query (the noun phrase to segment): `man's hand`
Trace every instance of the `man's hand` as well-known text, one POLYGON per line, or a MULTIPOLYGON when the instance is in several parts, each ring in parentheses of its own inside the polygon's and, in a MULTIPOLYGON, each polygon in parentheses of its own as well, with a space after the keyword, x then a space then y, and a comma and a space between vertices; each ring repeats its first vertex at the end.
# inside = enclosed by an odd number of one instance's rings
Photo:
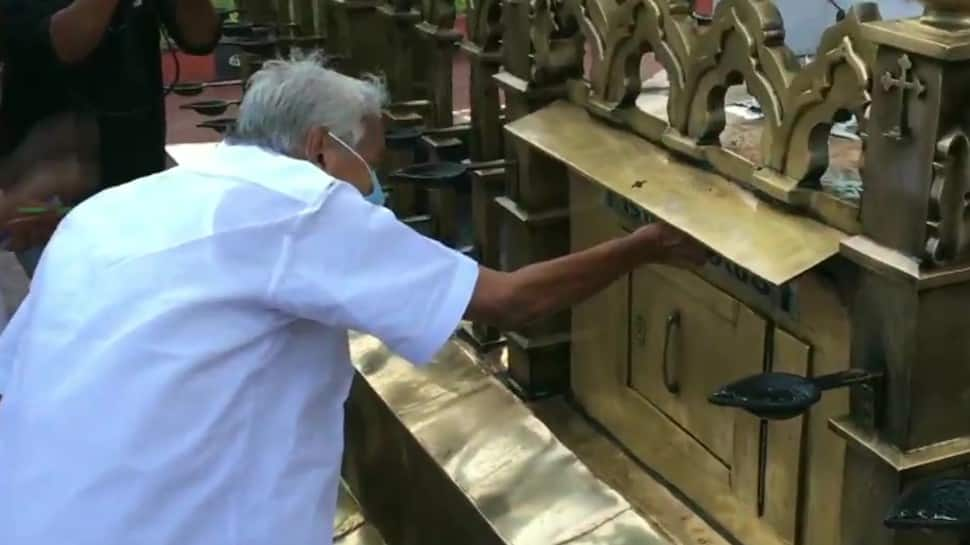
POLYGON ((655 223, 640 228, 632 235, 641 241, 648 254, 647 260, 658 263, 685 268, 697 267, 704 264, 710 256, 711 252, 692 238, 681 231, 667 224, 661 223, 655 223))

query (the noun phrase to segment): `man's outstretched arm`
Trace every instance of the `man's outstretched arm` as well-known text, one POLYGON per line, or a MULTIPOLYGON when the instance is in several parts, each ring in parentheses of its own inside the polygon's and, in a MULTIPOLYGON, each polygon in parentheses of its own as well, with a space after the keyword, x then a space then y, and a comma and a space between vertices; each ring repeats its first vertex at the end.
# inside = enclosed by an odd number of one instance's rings
POLYGON ((629 235, 602 243, 586 250, 551 260, 530 265, 516 271, 507 273, 481 267, 478 280, 471 300, 464 318, 493 325, 505 329, 514 329, 535 320, 578 304, 645 263, 664 263, 680 265, 702 265, 707 256, 707 251, 687 236, 668 226, 656 224, 644 227, 629 235))

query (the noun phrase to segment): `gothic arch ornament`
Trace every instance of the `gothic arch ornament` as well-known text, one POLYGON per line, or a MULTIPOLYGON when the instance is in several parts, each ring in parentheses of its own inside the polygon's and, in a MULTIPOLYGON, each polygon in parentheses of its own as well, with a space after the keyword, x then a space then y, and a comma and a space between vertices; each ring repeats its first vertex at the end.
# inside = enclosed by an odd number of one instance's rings
POLYGON ((930 190, 928 231, 924 256, 935 266, 943 266, 964 260, 970 252, 970 140, 962 128, 957 128, 938 141, 933 166, 933 179, 930 190))
POLYGON ((861 5, 851 11, 845 20, 828 30, 823 37, 814 60, 800 71, 784 93, 784 117, 782 125, 769 145, 770 150, 765 161, 767 166, 805 185, 815 184, 829 166, 828 137, 834 119, 842 112, 853 113, 862 125, 866 117, 866 110, 872 98, 869 91, 872 79, 869 67, 875 56, 875 46, 861 38, 861 24, 881 18, 876 5, 861 5))
POLYGON ((534 63, 532 67, 532 82, 539 84, 551 84, 560 83, 571 78, 582 78, 584 70, 585 37, 575 16, 575 10, 568 9, 566 3, 574 0, 534 0, 533 9, 533 24, 531 30, 531 40, 534 53, 534 63))
POLYGON ((799 68, 794 55, 784 42, 785 32, 780 12, 771 0, 723 0, 716 8, 712 25, 698 40, 687 75, 686 95, 690 97, 686 134, 701 145, 714 144, 725 127, 724 97, 728 87, 745 83, 750 94, 758 100, 765 117, 762 156, 769 155, 765 143, 770 141, 783 123, 784 110, 782 93, 794 78, 799 68))

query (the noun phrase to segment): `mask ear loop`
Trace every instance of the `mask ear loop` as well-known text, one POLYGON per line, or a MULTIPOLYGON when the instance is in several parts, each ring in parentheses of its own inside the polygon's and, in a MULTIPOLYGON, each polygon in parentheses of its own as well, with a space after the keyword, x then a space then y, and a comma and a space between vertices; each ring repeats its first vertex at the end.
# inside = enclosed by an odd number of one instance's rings
POLYGON ((344 140, 337 136, 331 132, 327 132, 331 137, 343 146, 355 156, 359 160, 366 166, 370 168, 367 162, 362 158, 357 151, 344 140))
MULTIPOLYGON (((328 133, 332 138, 349 151, 364 165, 367 169, 369 173, 373 173, 373 170, 367 162, 358 152, 345 141, 331 132, 328 131, 328 133)), ((371 192, 375 191, 377 188, 372 187, 371 192)), ((372 180, 372 184, 374 183, 372 180)))

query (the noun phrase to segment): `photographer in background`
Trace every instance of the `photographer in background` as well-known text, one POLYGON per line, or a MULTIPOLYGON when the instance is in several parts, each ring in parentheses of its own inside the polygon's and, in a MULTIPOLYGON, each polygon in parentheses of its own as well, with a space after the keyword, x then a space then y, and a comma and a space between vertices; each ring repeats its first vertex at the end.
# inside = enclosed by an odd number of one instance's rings
MULTIPOLYGON (((100 181, 95 191, 156 173, 165 168, 165 123, 164 94, 161 66, 161 25, 182 50, 190 54, 205 55, 213 50, 220 36, 220 22, 210 0, 0 0, 0 49, 4 50, 5 60, 0 118, 4 130, 0 138, 0 156, 8 156, 19 147, 37 125, 58 114, 71 113, 90 115, 95 120, 97 152, 100 181)), ((35 265, 34 259, 20 257, 29 274, 35 265)), ((78 141, 79 147, 91 144, 78 141)))

